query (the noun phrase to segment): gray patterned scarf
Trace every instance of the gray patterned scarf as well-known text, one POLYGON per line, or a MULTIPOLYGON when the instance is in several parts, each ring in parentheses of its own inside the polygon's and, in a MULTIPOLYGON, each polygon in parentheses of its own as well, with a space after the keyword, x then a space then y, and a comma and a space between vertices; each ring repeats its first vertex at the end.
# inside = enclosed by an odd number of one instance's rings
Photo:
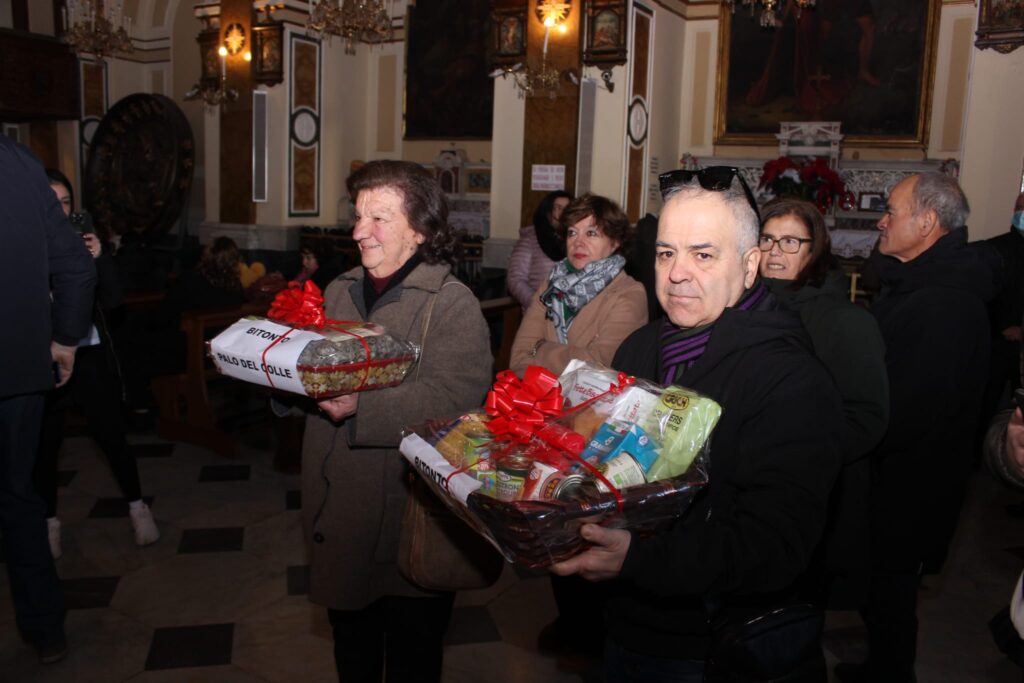
POLYGON ((621 271, 625 264, 625 258, 619 254, 615 254, 610 257, 589 263, 581 270, 572 270, 567 258, 557 262, 551 271, 549 287, 541 294, 540 299, 547 309, 546 317, 553 321, 559 340, 562 344, 567 343, 568 331, 577 313, 600 293, 621 271))

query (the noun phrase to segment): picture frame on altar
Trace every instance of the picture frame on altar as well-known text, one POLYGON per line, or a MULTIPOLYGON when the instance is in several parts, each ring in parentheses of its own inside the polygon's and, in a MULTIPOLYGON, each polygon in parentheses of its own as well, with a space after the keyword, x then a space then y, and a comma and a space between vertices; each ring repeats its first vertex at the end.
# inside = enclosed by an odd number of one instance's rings
POLYGON ((885 211, 887 203, 887 199, 883 193, 869 192, 861 192, 858 198, 858 203, 857 207, 859 211, 863 211, 881 213, 885 211))
POLYGON ((920 147, 926 143, 933 88, 938 24, 942 0, 825 0, 798 10, 795 3, 779 3, 777 27, 761 27, 758 13, 732 12, 723 4, 719 17, 718 75, 714 129, 714 144, 774 145, 781 121, 841 121, 845 145, 885 147, 920 147), (866 58, 862 55, 866 44, 871 49, 866 58))
POLYGON ((1009 53, 1024 44, 1024 0, 980 0, 979 5, 978 25, 975 44, 980 49, 992 48, 1001 53, 1009 53))

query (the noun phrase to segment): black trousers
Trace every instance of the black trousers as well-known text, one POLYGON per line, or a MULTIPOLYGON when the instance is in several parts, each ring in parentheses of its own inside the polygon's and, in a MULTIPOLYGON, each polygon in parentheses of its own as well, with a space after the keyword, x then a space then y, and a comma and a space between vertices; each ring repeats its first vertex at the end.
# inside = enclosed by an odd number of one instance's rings
POLYGON ((380 683, 383 679, 388 683, 438 683, 441 678, 443 649, 443 640, 452 612, 454 592, 428 598, 384 596, 361 610, 328 610, 328 616, 333 629, 335 659, 340 683, 380 683))
POLYGON ((38 461, 35 468, 34 479, 38 491, 45 501, 47 518, 56 516, 57 491, 57 460, 64 433, 65 412, 71 402, 84 414, 91 433, 107 460, 127 502, 141 499, 140 481, 136 461, 129 451, 122 418, 121 389, 119 378, 109 366, 105 346, 98 345, 78 348, 72 379, 66 385, 49 393, 46 398, 46 407, 43 419, 38 461))
POLYGON ((44 401, 42 394, 0 398, 0 531, 18 627, 25 639, 36 646, 46 646, 63 640, 64 604, 63 595, 47 540, 44 503, 35 491, 32 478, 44 401))
POLYGON ((867 680, 890 683, 902 683, 915 681, 914 667, 916 656, 916 644, 918 632, 917 599, 921 578, 920 573, 912 570, 875 567, 872 572, 866 605, 861 613, 868 631, 869 653, 867 663, 867 680))

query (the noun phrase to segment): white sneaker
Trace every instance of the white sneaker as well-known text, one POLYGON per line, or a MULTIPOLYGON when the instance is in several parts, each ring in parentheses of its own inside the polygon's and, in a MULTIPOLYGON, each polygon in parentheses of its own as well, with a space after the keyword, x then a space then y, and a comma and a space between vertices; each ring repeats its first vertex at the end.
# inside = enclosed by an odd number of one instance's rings
POLYGON ((135 541, 137 545, 142 546, 148 545, 156 542, 161 537, 150 509, 144 502, 139 508, 130 508, 129 512, 131 521, 134 531, 135 541))
POLYGON ((47 518, 48 540, 52 556, 55 561, 62 556, 61 535, 61 525, 58 517, 47 518))

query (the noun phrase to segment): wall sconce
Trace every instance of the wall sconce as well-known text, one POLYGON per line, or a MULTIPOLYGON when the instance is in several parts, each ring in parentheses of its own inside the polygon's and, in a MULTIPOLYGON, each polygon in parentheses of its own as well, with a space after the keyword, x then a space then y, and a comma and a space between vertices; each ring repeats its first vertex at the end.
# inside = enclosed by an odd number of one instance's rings
MULTIPOLYGON (((205 105, 211 107, 221 106, 227 102, 235 102, 240 95, 236 88, 228 88, 226 84, 226 61, 230 51, 228 45, 222 44, 216 50, 219 61, 219 77, 212 81, 206 74, 183 97, 188 101, 202 99, 205 105)), ((242 57, 247 61, 251 61, 251 53, 247 50, 242 57)), ((242 48, 238 46, 236 53, 242 48)))

